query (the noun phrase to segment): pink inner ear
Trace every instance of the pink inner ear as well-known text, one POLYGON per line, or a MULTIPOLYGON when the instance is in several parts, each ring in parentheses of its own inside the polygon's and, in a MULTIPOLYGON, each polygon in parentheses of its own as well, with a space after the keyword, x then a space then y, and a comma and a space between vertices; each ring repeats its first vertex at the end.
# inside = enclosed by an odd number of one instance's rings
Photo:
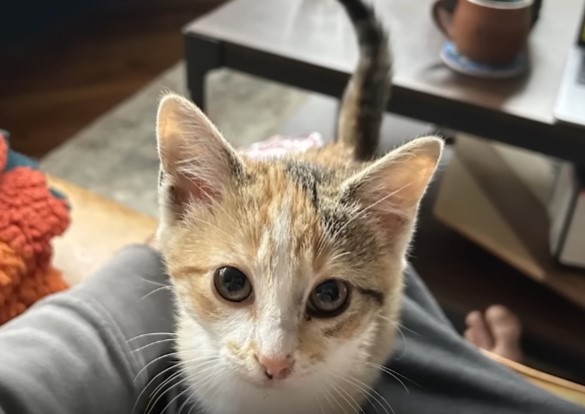
POLYGON ((381 215, 383 225, 385 229, 394 232, 400 231, 407 222, 407 220, 405 217, 395 213, 382 212, 381 215))
POLYGON ((398 232, 407 224, 411 216, 415 214, 415 208, 411 206, 407 207, 402 204, 398 195, 381 201, 387 194, 380 193, 374 190, 371 194, 366 193, 361 195, 361 199, 364 207, 363 208, 368 210, 368 215, 374 215, 383 228, 388 232, 398 232))
POLYGON ((205 203, 210 202, 218 197, 218 192, 213 190, 213 189, 205 180, 193 178, 188 178, 180 175, 176 184, 172 186, 172 190, 175 200, 180 206, 184 206, 192 202, 205 203))

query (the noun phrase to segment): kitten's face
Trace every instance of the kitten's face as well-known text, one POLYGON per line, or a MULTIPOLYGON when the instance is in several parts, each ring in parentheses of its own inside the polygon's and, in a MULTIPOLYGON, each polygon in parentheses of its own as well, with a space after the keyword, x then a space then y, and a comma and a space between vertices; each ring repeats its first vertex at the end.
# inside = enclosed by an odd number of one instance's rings
POLYGON ((408 164, 400 157, 361 168, 357 166, 319 166, 305 162, 282 161, 260 162, 239 158, 200 112, 179 97, 163 100, 159 114, 159 135, 163 173, 161 189, 161 224, 159 235, 164 255, 177 292, 179 320, 178 345, 184 369, 202 403, 213 412, 235 412, 250 408, 259 412, 282 409, 283 398, 292 406, 302 407, 300 396, 323 402, 333 386, 348 395, 359 396, 359 384, 371 382, 375 371, 373 364, 382 364, 391 351, 400 294, 405 251, 411 234, 418 202, 435 167, 440 147, 434 140, 421 146, 420 157, 415 157, 418 146, 406 149, 408 164), (192 136, 196 147, 186 145, 186 136, 192 136))
POLYGON ((249 162, 246 182, 212 206, 194 207, 186 213, 183 221, 167 232, 165 245, 169 270, 175 282, 184 317, 201 327, 197 336, 182 338, 186 347, 198 348, 202 334, 219 357, 218 364, 234 371, 234 375, 258 386, 301 385, 311 376, 326 372, 344 371, 344 366, 369 355, 373 332, 381 320, 375 317, 376 313, 392 307, 401 283, 402 257, 370 226, 375 224, 371 218, 359 217, 357 208, 320 195, 316 201, 293 179, 289 178, 285 164, 257 165, 249 162))

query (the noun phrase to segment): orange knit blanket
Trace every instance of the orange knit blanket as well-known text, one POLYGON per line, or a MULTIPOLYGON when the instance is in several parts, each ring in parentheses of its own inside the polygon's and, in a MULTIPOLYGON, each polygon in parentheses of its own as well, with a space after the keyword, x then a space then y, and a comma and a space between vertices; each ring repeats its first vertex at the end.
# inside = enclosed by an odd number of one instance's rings
POLYGON ((10 150, 6 137, 0 132, 0 325, 23 312, 30 306, 43 297, 67 288, 60 272, 51 266, 52 252, 51 239, 63 233, 69 225, 69 209, 65 200, 59 195, 51 191, 47 184, 45 175, 36 168, 36 164, 31 160, 10 150))

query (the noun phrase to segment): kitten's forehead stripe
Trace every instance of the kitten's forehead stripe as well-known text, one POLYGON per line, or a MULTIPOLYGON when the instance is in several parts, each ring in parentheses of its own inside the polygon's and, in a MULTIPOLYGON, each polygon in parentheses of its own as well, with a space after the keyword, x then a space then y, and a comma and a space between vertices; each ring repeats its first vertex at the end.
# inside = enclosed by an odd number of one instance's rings
POLYGON ((337 207, 338 208, 323 208, 321 212, 321 217, 323 224, 325 230, 334 244, 343 250, 348 252, 352 252, 352 256, 357 257, 362 261, 371 261, 376 260, 380 250, 378 243, 369 226, 364 223, 365 218, 356 217, 362 210, 350 210, 337 207))
POLYGON ((287 195, 282 201, 275 206, 273 211, 275 215, 271 227, 271 232, 270 236, 272 253, 273 257, 272 270, 274 277, 281 277, 288 276, 285 272, 290 272, 291 264, 289 259, 290 255, 292 232, 294 230, 291 225, 291 206, 292 202, 291 197, 287 195))
POLYGON ((303 161, 290 160, 285 163, 285 170, 290 179, 301 187, 311 202, 318 214, 324 230, 336 244, 355 253, 365 260, 372 260, 377 247, 373 235, 366 230, 368 226, 363 226, 361 220, 354 217, 358 212, 351 205, 351 190, 341 195, 338 191, 339 183, 343 181, 349 170, 341 169, 335 171, 303 161))
POLYGON ((309 197, 314 208, 317 209, 319 204, 318 195, 318 185, 323 181, 323 171, 312 165, 294 161, 290 161, 285 164, 285 169, 291 179, 300 185, 309 197))

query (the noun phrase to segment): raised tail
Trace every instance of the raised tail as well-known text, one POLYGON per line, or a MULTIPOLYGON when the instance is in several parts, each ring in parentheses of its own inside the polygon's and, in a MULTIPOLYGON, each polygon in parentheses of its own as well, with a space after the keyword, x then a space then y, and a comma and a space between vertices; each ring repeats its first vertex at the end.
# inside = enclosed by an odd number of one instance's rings
POLYGON ((372 7, 361 0, 337 0, 344 7, 352 22, 358 39, 359 51, 359 60, 356 68, 346 88, 342 101, 338 122, 337 139, 354 149, 355 158, 359 160, 366 160, 371 158, 375 153, 378 146, 382 119, 390 95, 392 63, 387 33, 378 19, 372 7))

